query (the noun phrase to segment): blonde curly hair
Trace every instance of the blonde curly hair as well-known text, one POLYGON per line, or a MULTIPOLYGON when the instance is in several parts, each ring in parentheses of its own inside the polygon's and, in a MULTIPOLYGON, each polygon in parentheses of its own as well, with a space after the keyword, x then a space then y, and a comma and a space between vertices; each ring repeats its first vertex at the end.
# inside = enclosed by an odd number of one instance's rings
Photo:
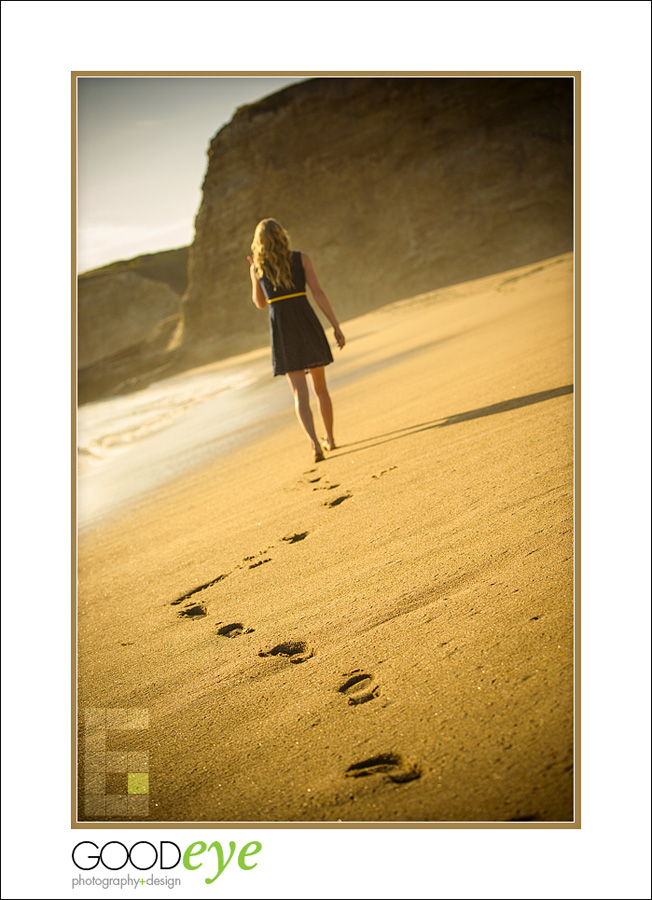
POLYGON ((265 276, 276 290, 292 284, 290 238, 288 233, 278 221, 272 218, 265 218, 259 222, 256 228, 251 248, 256 274, 259 279, 265 276))

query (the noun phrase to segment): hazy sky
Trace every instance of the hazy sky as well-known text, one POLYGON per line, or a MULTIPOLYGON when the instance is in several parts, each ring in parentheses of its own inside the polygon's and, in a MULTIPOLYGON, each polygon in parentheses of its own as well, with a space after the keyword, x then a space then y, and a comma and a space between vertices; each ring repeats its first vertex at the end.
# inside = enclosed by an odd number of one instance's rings
POLYGON ((186 77, 79 77, 78 82, 78 270, 83 271, 117 260, 192 243, 195 217, 201 200, 201 186, 207 166, 207 151, 211 138, 232 116, 238 107, 257 100, 303 78, 190 76, 186 77))

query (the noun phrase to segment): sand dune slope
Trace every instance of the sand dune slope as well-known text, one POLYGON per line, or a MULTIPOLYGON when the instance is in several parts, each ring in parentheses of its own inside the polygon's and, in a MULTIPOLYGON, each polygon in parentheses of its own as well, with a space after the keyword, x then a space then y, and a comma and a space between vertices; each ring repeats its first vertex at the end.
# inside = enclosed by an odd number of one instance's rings
MULTIPOLYGON (((155 498, 79 539, 79 719, 86 707, 147 709, 150 727, 142 733, 108 731, 108 749, 146 750, 149 756, 149 821, 484 822, 573 820, 573 371, 572 257, 567 255, 407 300, 343 324, 349 343, 330 370, 339 448, 315 466, 290 408, 270 421, 266 434, 168 486, 155 498)), ((85 819, 85 736, 80 726, 80 819, 85 819)), ((108 792, 125 792, 119 776, 107 776, 108 792)))

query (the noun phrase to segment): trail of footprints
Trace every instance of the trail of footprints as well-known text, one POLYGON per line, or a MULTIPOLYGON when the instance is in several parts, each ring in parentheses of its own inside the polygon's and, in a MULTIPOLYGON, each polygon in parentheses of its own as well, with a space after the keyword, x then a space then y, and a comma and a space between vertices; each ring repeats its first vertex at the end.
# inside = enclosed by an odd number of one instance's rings
MULTIPOLYGON (((235 572, 244 568, 254 569, 272 561, 272 557, 266 555, 272 548, 268 547, 256 555, 247 556, 232 571, 220 574, 213 579, 198 586, 170 603, 174 606, 185 604, 178 614, 180 617, 193 618, 201 617, 207 614, 205 605, 200 601, 188 602, 196 595, 214 586, 235 572)), ((316 468, 303 473, 308 476, 313 475, 302 482, 312 485, 312 491, 333 491, 340 487, 340 483, 329 483, 324 476, 316 474, 316 468)), ((349 490, 345 490, 341 495, 323 501, 323 505, 328 508, 335 508, 354 495, 349 490)), ((309 535, 308 531, 289 534, 280 540, 292 544, 303 540, 309 535)), ((377 479, 394 470, 396 466, 391 467, 371 476, 373 479, 377 479)))
MULTIPOLYGON (((390 752, 376 755, 352 764, 346 769, 345 776, 353 778, 381 775, 387 780, 399 784, 418 779, 421 774, 419 767, 399 754, 390 752)), ((171 602, 172 606, 184 605, 178 612, 178 617, 193 619, 203 618, 208 615, 206 604, 199 599, 194 599, 196 595, 214 586, 236 571, 246 568, 254 569, 273 560, 265 555, 271 550, 271 546, 255 555, 246 557, 230 572, 224 573, 192 590, 171 602)), ((357 706, 375 700, 380 695, 380 688, 371 674, 356 669, 343 675, 344 680, 336 689, 350 706, 357 706)), ((300 664, 314 657, 314 648, 303 640, 289 640, 277 644, 267 650, 260 650, 257 655, 262 658, 278 658, 287 660, 292 664, 300 664)), ((246 627, 242 622, 219 623, 216 632, 218 636, 230 639, 253 633, 255 629, 246 627)), ((340 483, 330 483, 321 475, 306 479, 314 491, 333 491, 340 487, 340 483)), ((326 508, 334 508, 353 496, 349 490, 324 502, 326 508)), ((293 544, 304 540, 310 532, 305 531, 292 533, 281 538, 282 542, 293 544)), ((376 480, 397 467, 393 466, 372 476, 376 480)), ((314 469, 304 474, 309 475, 316 473, 314 469)))
MULTIPOLYGON (((245 568, 254 569, 266 563, 271 562, 272 558, 264 555, 270 551, 271 546, 255 555, 245 557, 239 565, 229 572, 220 574, 215 578, 199 586, 170 602, 170 606, 179 606, 184 603, 183 608, 179 610, 178 616, 184 618, 195 618, 207 615, 206 605, 200 600, 194 600, 196 595, 214 586, 225 579, 234 572, 245 568)), ((294 544, 303 540, 308 536, 309 532, 294 533, 283 537, 280 541, 294 544)))
MULTIPOLYGON (((314 485, 312 491, 333 491, 340 487, 340 483, 329 483, 324 476, 317 475, 307 479, 307 483, 314 485), (320 481, 324 483, 319 484, 320 481)), ((324 501, 323 506, 330 508, 334 508, 353 496, 350 491, 346 491, 337 497, 324 501)), ((317 470, 311 470, 305 474, 310 475, 317 470)))
MULTIPOLYGON (((208 614, 205 605, 201 600, 195 601, 190 600, 196 595, 216 585, 234 572, 245 568, 254 569, 272 561, 272 556, 265 556, 273 548, 270 546, 256 554, 244 557, 240 564, 229 572, 220 574, 215 578, 193 589, 175 600, 171 601, 171 605, 176 606, 183 604, 183 608, 178 612, 179 617, 186 618, 200 618, 208 614)), ((332 491, 340 487, 339 483, 331 484, 319 474, 314 477, 308 478, 306 483, 314 485, 313 491, 332 491), (317 484, 323 480, 324 484, 317 484)), ((349 490, 340 495, 322 503, 325 507, 334 508, 353 496, 349 490)), ((283 537, 280 541, 292 544, 302 541, 308 536, 309 532, 305 531, 290 534, 283 537)), ((303 474, 313 475, 317 470, 313 469, 303 474)))

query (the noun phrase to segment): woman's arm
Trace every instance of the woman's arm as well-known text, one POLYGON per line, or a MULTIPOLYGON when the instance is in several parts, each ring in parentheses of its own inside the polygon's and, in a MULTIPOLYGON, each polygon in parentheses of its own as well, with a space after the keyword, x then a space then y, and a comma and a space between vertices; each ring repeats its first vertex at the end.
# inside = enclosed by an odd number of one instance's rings
POLYGON ((254 264, 252 257, 248 256, 247 258, 250 264, 250 274, 252 285, 252 300, 258 309, 265 309, 267 305, 267 301, 261 287, 256 274, 254 264))
POLYGON ((326 296, 318 281, 312 262, 307 254, 302 252, 301 256, 307 283, 310 288, 316 302, 327 317, 334 329, 334 334, 340 349, 345 345, 345 338, 340 328, 338 321, 326 296))

